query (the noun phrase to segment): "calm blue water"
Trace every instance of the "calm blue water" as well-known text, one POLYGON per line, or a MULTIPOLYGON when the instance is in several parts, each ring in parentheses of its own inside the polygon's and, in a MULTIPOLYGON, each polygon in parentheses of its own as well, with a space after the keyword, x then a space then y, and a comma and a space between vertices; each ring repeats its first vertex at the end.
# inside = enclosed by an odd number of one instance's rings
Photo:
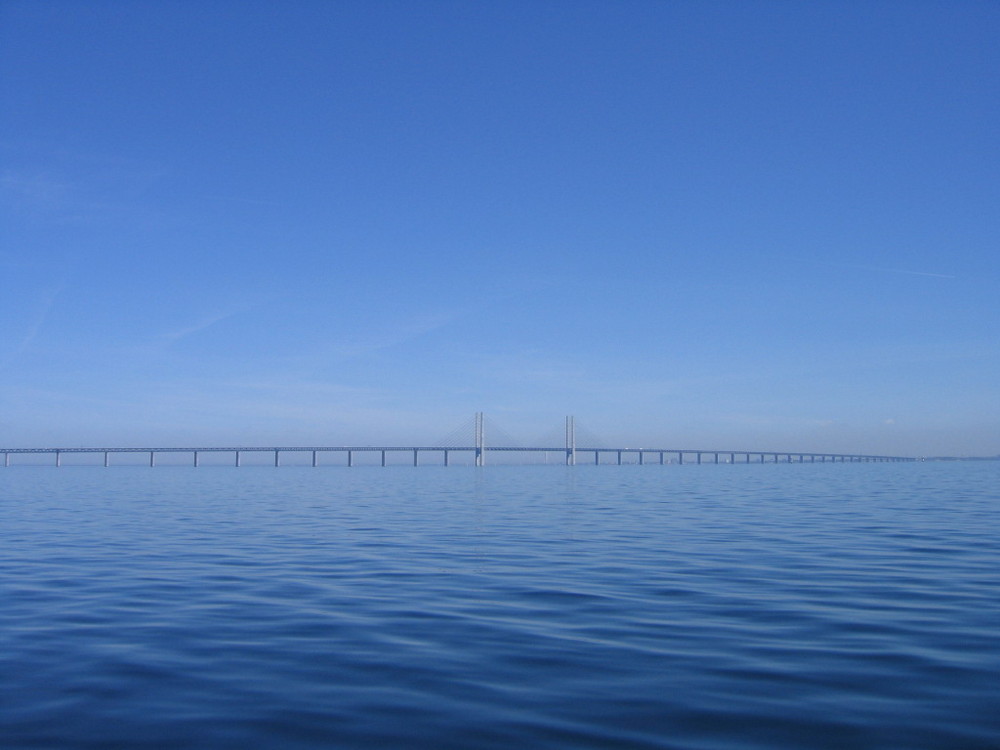
POLYGON ((5 748, 515 748, 1000 748, 1000 462, 944 464, 527 467, 115 468, 0 468, 0 744, 5 748))

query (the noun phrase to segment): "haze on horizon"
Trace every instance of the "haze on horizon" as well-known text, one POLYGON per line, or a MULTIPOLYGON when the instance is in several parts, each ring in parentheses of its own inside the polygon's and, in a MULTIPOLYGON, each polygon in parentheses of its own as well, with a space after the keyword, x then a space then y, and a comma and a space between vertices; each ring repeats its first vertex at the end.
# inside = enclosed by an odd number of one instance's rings
POLYGON ((610 444, 917 455, 996 455, 1000 450, 1000 211, 1000 5, 988 2, 397 2, 44 2, 0 1, 0 446, 421 443, 443 436, 480 410, 525 443, 559 428, 566 414, 610 444))

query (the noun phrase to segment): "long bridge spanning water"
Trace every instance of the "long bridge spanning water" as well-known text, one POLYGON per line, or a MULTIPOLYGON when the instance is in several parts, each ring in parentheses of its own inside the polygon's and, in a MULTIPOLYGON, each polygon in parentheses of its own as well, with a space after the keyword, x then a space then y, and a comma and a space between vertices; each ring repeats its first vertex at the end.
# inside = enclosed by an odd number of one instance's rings
POLYGON ((234 465, 239 467, 245 454, 273 454, 273 466, 281 466, 281 454, 308 454, 313 467, 320 466, 320 456, 324 454, 341 454, 347 466, 355 466, 355 454, 380 454, 380 466, 387 466, 387 456, 412 456, 412 466, 420 466, 420 453, 436 455, 443 465, 448 466, 454 453, 470 455, 476 467, 486 465, 487 453, 557 454, 565 457, 565 465, 576 465, 581 458, 596 465, 631 463, 696 463, 766 463, 893 462, 916 461, 911 457, 841 453, 822 453, 790 451, 730 450, 636 447, 608 447, 578 443, 574 417, 566 417, 565 444, 557 446, 487 445, 485 438, 485 421, 482 413, 476 413, 472 444, 444 444, 416 446, 333 446, 127 447, 0 448, 5 468, 11 466, 11 457, 26 454, 51 454, 55 466, 61 466, 63 456, 77 454, 103 455, 103 466, 110 466, 113 454, 147 454, 149 466, 155 466, 157 454, 190 454, 192 465, 197 467, 203 454, 230 454, 234 465))

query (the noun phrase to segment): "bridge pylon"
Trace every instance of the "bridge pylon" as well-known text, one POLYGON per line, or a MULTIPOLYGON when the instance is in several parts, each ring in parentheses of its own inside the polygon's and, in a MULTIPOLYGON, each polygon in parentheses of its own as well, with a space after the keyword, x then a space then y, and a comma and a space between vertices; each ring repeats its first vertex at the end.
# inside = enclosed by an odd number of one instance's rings
POLYGON ((573 416, 566 416, 566 465, 569 466, 575 465, 576 461, 576 449, 575 426, 575 421, 573 416))
POLYGON ((484 466, 485 462, 485 453, 484 416, 483 412, 477 412, 475 416, 475 465, 479 467, 484 466))

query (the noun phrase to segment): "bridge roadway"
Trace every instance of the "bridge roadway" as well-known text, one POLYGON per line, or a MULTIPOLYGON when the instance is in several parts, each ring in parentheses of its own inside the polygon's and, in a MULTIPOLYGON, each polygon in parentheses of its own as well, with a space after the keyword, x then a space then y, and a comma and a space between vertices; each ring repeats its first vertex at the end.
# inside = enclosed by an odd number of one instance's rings
POLYGON ((420 452, 443 454, 443 465, 449 465, 450 454, 458 452, 474 453, 477 465, 485 464, 485 454, 494 452, 549 453, 564 454, 567 466, 576 464, 578 455, 593 455, 593 464, 612 463, 621 465, 624 457, 635 456, 640 465, 651 462, 646 460, 652 458, 661 465, 671 461, 674 455, 678 464, 684 464, 686 455, 698 464, 704 463, 703 457, 709 457, 708 463, 752 463, 895 462, 916 461, 911 457, 829 453, 754 451, 640 448, 616 448, 594 447, 589 448, 493 446, 444 447, 446 446, 424 446, 257 447, 68 448, 0 448, 4 458, 3 465, 8 468, 12 455, 37 454, 53 454, 55 466, 60 466, 64 454, 103 454, 103 466, 109 466, 111 454, 149 454, 149 466, 155 466, 157 454, 190 453, 194 467, 199 465, 199 455, 206 453, 230 453, 234 455, 234 466, 240 466, 242 453, 273 453, 275 467, 279 466, 281 453, 311 453, 311 466, 318 466, 319 453, 346 453, 346 466, 354 466, 354 453, 380 452, 381 465, 385 467, 387 454, 396 453, 412 454, 413 466, 419 465, 420 452), (614 460, 602 462, 602 454, 614 460))

